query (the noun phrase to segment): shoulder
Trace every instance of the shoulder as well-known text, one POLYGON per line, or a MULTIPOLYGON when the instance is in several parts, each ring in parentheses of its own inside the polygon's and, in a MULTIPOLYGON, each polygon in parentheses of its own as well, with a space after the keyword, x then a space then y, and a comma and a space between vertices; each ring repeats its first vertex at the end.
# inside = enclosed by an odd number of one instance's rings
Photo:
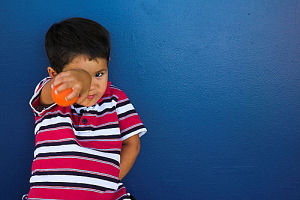
POLYGON ((108 95, 117 97, 118 101, 119 100, 127 99, 127 97, 124 91, 115 85, 114 84, 110 84, 109 89, 108 87, 109 93, 110 94, 108 95))

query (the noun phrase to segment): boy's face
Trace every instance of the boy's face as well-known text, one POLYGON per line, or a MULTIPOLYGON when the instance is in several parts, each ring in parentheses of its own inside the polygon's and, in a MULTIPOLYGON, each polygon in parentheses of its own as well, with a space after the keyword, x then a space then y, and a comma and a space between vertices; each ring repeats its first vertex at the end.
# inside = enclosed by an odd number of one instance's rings
POLYGON ((103 96, 105 92, 107 87, 108 77, 108 64, 106 59, 102 58, 97 58, 93 60, 89 60, 87 56, 81 55, 79 55, 74 58, 71 62, 64 66, 63 72, 64 71, 65 71, 73 69, 80 69, 84 70, 88 72, 92 78, 91 85, 88 96, 81 104, 81 105, 86 106, 92 106, 96 104, 99 99, 103 96))

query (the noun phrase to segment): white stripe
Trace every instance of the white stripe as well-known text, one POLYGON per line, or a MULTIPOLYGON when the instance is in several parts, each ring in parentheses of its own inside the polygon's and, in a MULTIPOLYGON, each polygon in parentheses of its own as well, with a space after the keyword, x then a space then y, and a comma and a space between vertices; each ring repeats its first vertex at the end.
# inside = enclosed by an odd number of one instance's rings
POLYGON ((119 102, 117 103, 120 103, 125 102, 129 100, 130 99, 126 98, 122 100, 117 101, 119 102))
POLYGON ((78 127, 87 127, 98 128, 111 125, 118 125, 118 122, 117 121, 113 121, 111 122, 105 123, 97 125, 89 124, 91 125, 83 125, 85 124, 77 125, 73 125, 77 128, 78 127))
POLYGON ((134 110, 134 108, 132 104, 126 104, 126 105, 119 107, 116 109, 118 115, 119 115, 126 112, 130 110, 134 110))
POLYGON ((93 155, 100 156, 108 158, 115 160, 119 162, 120 158, 120 155, 110 153, 102 152, 79 146, 79 145, 74 144, 71 144, 67 145, 53 146, 45 147, 41 147, 37 148, 34 152, 34 157, 41 153, 47 153, 66 152, 71 152, 69 151, 76 152, 85 153, 93 155))
POLYGON ((103 129, 92 131, 75 131, 75 135, 78 136, 107 136, 120 135, 120 129, 118 128, 112 128, 108 129, 103 129))
POLYGON ((122 140, 123 141, 134 135, 139 134, 139 137, 142 137, 147 131, 147 129, 146 128, 142 128, 142 129, 137 130, 133 132, 131 132, 131 133, 126 135, 121 138, 122 140))
POLYGON ((124 116, 125 117, 119 118, 119 121, 121 121, 128 118, 128 117, 137 116, 139 114, 135 113, 132 113, 132 114, 124 116))
POLYGON ((120 91, 123 92, 123 91, 114 85, 109 86, 112 88, 120 91))
POLYGON ((46 140, 38 141, 36 144, 36 145, 41 144, 55 142, 62 142, 71 141, 75 141, 75 142, 77 141, 73 138, 62 138, 64 139, 54 140, 46 140))
POLYGON ((138 124, 134 124, 134 125, 122 130, 121 133, 125 132, 139 126, 144 125, 141 123, 136 123, 138 124))
POLYGON ((48 80, 46 79, 51 77, 47 77, 45 78, 41 81, 39 83, 35 88, 34 93, 29 102, 30 107, 31 107, 36 114, 41 115, 44 111, 49 110, 54 106, 57 104, 54 103, 51 105, 47 107, 44 107, 43 110, 39 111, 34 108, 32 104, 33 104, 34 99, 36 99, 40 94, 42 89, 47 82, 51 80, 51 79, 48 80), (38 87, 40 86, 41 83, 42 85, 39 89, 38 91, 38 87))
POLYGON ((38 141, 36 144, 36 145, 46 143, 58 142, 73 141, 78 142, 73 138, 63 138, 65 139, 51 140, 46 140, 38 141))
POLYGON ((114 101, 109 101, 111 102, 106 102, 100 105, 98 104, 95 105, 90 107, 82 107, 76 108, 73 106, 70 107, 75 110, 78 113, 80 113, 81 110, 88 111, 95 111, 100 112, 104 110, 105 109, 112 109, 116 104, 116 102, 114 101))
MULTIPOLYGON (((127 196, 127 194, 123 194, 122 196, 115 200, 118 200, 125 196, 127 196)), ((125 200, 131 200, 127 198, 124 198, 126 199, 122 199, 125 200)))
POLYGON ((112 95, 110 96, 101 98, 104 100, 109 99, 113 100, 111 101, 113 102, 117 102, 112 98, 114 97, 118 99, 118 96, 116 95, 112 95))
POLYGON ((41 128, 39 127, 51 125, 55 125, 59 122, 60 123, 70 123, 68 124, 72 125, 72 121, 70 117, 66 117, 56 116, 58 117, 53 117, 49 119, 45 119, 38 123, 35 128, 35 133, 37 133, 37 131, 41 128))
MULTIPOLYGON (((55 115, 59 114, 64 115, 69 114, 69 112, 65 113, 60 110, 56 110, 51 112, 50 111, 45 114, 45 116, 51 115, 55 115)), ((43 120, 45 118, 41 118, 37 120, 36 123, 36 124, 43 120)))
MULTIPOLYGON (((50 128, 39 131, 38 134, 45 132, 49 132, 50 135, 52 131, 62 130, 71 129, 69 130, 74 131, 72 127, 66 126, 60 126, 62 127, 54 128, 50 128)), ((37 134, 36 132, 35 134, 37 134)))
POLYGON ((30 178, 30 183, 41 182, 54 182, 73 183, 77 183, 88 184, 92 185, 101 186, 115 190, 118 188, 118 185, 119 184, 108 181, 96 178, 86 177, 81 176, 65 175, 35 175, 30 178))

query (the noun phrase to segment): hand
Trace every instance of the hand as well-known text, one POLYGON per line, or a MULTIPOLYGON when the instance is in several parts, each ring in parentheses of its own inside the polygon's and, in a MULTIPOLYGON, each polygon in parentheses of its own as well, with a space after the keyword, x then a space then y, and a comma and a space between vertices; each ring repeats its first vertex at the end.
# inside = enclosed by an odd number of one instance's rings
POLYGON ((61 72, 53 78, 53 82, 51 86, 51 88, 56 87, 54 86, 60 85, 56 90, 57 93, 69 88, 72 88, 73 91, 66 97, 69 101, 70 100, 76 97, 79 97, 76 103, 80 104, 87 98, 89 91, 91 83, 91 77, 87 71, 80 69, 72 69, 70 70, 61 72))

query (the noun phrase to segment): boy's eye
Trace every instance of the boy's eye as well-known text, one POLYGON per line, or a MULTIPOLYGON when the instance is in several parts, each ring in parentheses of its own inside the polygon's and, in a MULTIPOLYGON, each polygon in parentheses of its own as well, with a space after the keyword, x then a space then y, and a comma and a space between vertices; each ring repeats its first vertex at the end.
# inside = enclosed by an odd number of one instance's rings
POLYGON ((103 76, 103 73, 101 72, 97 72, 99 73, 96 73, 95 77, 99 77, 103 76))

